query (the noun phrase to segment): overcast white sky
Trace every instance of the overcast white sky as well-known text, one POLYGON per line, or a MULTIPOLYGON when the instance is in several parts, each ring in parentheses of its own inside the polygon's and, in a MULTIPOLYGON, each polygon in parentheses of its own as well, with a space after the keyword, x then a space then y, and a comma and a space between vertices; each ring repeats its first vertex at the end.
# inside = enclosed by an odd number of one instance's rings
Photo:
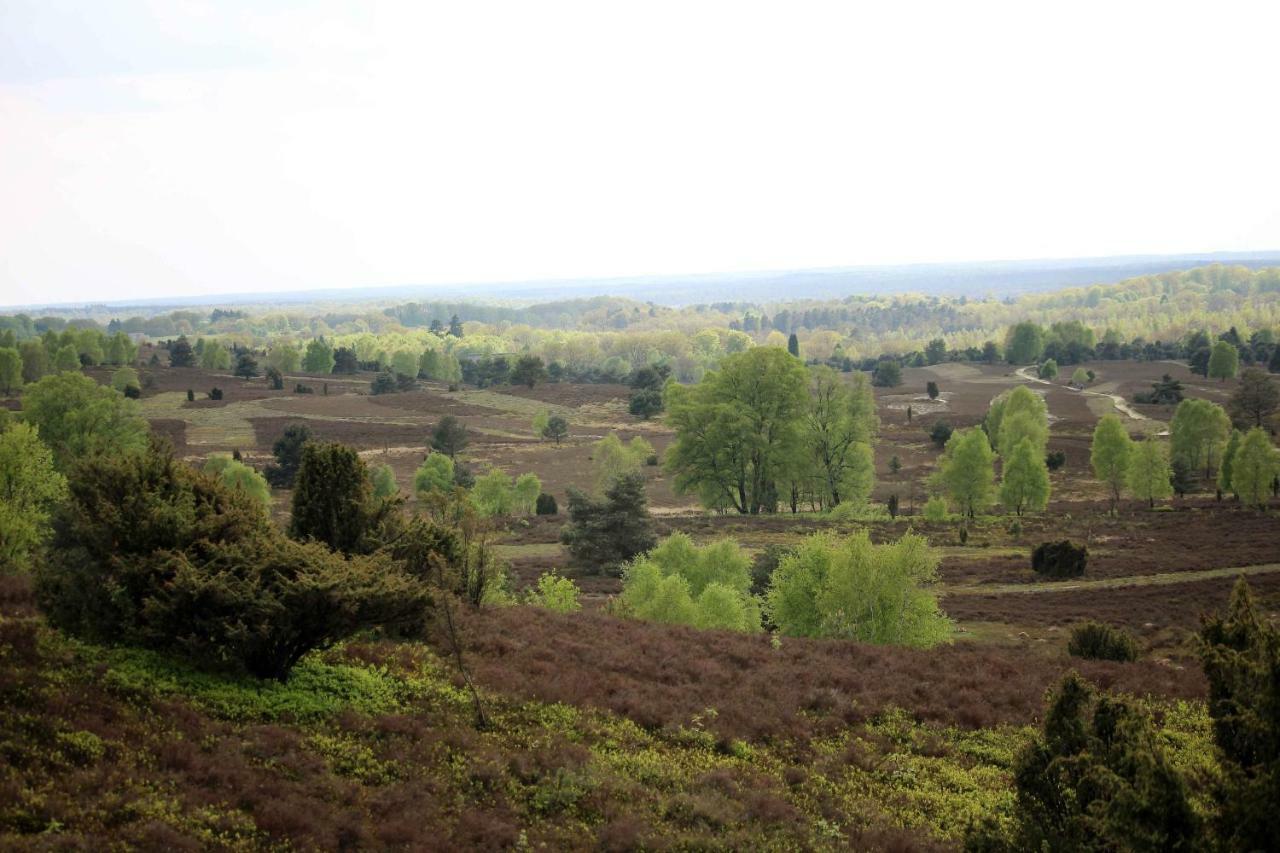
POLYGON ((1273 44, 1280 16, 1275 3, 944 3, 548 2, 347 3, 108 0, 0 0, 0 304, 373 285, 789 268, 877 263, 1280 248, 1280 78, 1273 44))

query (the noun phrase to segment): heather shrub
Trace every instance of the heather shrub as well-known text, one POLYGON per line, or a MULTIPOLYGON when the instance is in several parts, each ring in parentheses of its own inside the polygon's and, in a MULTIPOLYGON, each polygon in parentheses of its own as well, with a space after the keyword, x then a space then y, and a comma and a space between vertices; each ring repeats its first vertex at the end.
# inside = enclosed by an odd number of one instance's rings
POLYGON ((864 529, 844 538, 827 533, 813 534, 796 547, 794 553, 784 558, 774 573, 766 597, 766 612, 782 634, 815 637, 841 637, 865 642, 930 647, 950 638, 951 624, 928 585, 936 581, 939 558, 923 537, 908 533, 895 543, 875 545, 864 529))
POLYGON ((1135 661, 1138 656, 1137 644, 1134 638, 1125 631, 1106 624, 1091 621, 1075 627, 1072 631, 1068 644, 1068 652, 1073 656, 1091 660, 1105 660, 1123 662, 1135 661))
POLYGON ((1032 569, 1037 573, 1055 579, 1078 577, 1083 576, 1087 564, 1088 554, 1087 547, 1075 545, 1068 540, 1056 542, 1045 542, 1036 547, 1032 554, 1032 569))

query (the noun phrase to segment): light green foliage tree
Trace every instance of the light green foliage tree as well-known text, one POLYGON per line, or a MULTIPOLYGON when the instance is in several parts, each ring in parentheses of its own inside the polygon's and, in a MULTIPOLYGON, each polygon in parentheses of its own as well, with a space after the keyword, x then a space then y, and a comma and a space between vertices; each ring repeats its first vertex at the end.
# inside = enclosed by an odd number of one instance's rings
POLYGON ((389 464, 382 463, 371 466, 370 471, 370 478, 373 490, 373 496, 377 499, 384 499, 396 497, 399 492, 399 487, 393 470, 389 464))
POLYGON ((801 419, 807 404, 807 372, 800 361, 779 348, 759 347, 724 357, 718 370, 708 373, 701 383, 691 387, 669 382, 664 393, 669 422, 677 436, 666 455, 668 468, 674 475, 677 492, 697 494, 704 503, 729 506, 743 514, 770 510, 777 497, 776 483, 786 463, 797 455, 801 447, 801 419))
POLYGON ((80 370, 81 364, 78 353, 74 345, 67 344, 58 348, 53 354, 52 365, 53 370, 58 373, 75 372, 80 370))
POLYGON ((481 515, 491 517, 504 517, 510 515, 515 505, 514 485, 510 476, 499 469, 491 468, 487 473, 478 478, 471 492, 471 501, 481 515))
POLYGON ((1006 508, 1021 516, 1024 511, 1039 511, 1046 508, 1050 494, 1050 481, 1044 453, 1037 447, 1031 438, 1023 437, 1013 449, 1010 455, 1004 458, 1000 491, 1000 498, 1006 508))
POLYGON ((38 340, 20 342, 18 349, 21 359, 22 383, 32 383, 37 381, 49 372, 50 359, 47 351, 42 342, 38 340))
POLYGON ((219 342, 215 340, 207 340, 200 355, 200 363, 202 368, 208 370, 218 370, 231 369, 231 356, 228 350, 219 342))
POLYGON ((533 472, 527 472, 516 477, 513 492, 513 500, 515 509, 522 514, 529 515, 534 514, 538 497, 541 492, 542 486, 540 479, 533 472))
POLYGON ((1171 443, 1171 454, 1174 461, 1182 463, 1191 470, 1203 470, 1206 478, 1210 477, 1217 462, 1219 453, 1229 439, 1231 428, 1230 419, 1223 408, 1207 400, 1188 398, 1178 404, 1170 423, 1171 443))
POLYGON ((549 410, 543 409, 537 412, 533 417, 531 423, 531 428, 534 436, 540 439, 547 438, 547 429, 550 418, 549 410))
POLYGON ((420 366, 420 356, 408 350, 398 350, 391 358, 390 366, 393 373, 412 378, 417 378, 420 366))
POLYGON ((335 363, 334 352, 334 347, 321 336, 308 342, 302 361, 302 367, 305 372, 315 374, 328 374, 332 372, 335 363))
POLYGON ((23 383, 23 359, 17 347, 0 347, 0 392, 7 395, 20 388, 23 383))
POLYGON ((612 432, 593 444, 593 463, 595 491, 602 494, 613 481, 626 474, 639 472, 646 461, 654 452, 652 445, 640 436, 633 437, 630 442, 624 444, 616 433, 612 432))
POLYGON ((812 466, 820 478, 820 498, 823 506, 834 507, 846 500, 856 504, 866 503, 874 485, 874 468, 872 445, 879 428, 873 393, 866 375, 860 372, 847 384, 837 372, 826 366, 811 367, 808 388, 808 406, 803 417, 803 443, 808 449, 812 466))
POLYGON ((112 373, 111 380, 111 385, 114 389, 123 393, 128 387, 141 388, 139 376, 136 370, 130 367, 121 367, 112 373))
POLYGON ((1235 456, 1232 478, 1232 488, 1243 504, 1261 507, 1265 506, 1273 482, 1280 471, 1280 455, 1272 445, 1270 438, 1262 428, 1253 427, 1244 437, 1235 456))
POLYGON ((268 366, 273 367, 283 374, 297 372, 302 364, 302 356, 297 346, 288 342, 281 342, 271 347, 266 359, 268 366))
POLYGON ((47 376, 27 388, 23 396, 23 414, 26 421, 38 428, 41 439, 52 448, 58 467, 63 470, 75 460, 98 453, 122 453, 144 450, 147 444, 148 424, 138 413, 137 404, 112 388, 100 385, 92 379, 79 373, 61 373, 47 376))
POLYGON ((1029 436, 1042 452, 1047 445, 1049 431, 1047 405, 1042 397, 1026 386, 1020 385, 994 398, 990 405, 983 424, 993 448, 999 450, 1002 456, 1007 456, 1022 438, 1029 436), (1012 425, 1006 431, 1006 422, 1012 425))
POLYGON ((922 514, 925 520, 933 523, 946 522, 948 515, 948 510, 946 502, 941 496, 931 496, 926 502, 922 508, 922 514))
POLYGON ((0 573, 29 569, 32 556, 49 537, 51 511, 66 495, 66 481, 55 468, 52 452, 39 438, 37 430, 29 424, 14 421, 0 431, 0 573))
POLYGON ((108 338, 104 350, 106 363, 112 365, 132 365, 137 359, 138 346, 124 332, 117 332, 108 338))
POLYGON ((1100 419, 1094 431, 1091 447, 1091 464, 1096 478, 1109 488, 1112 513, 1128 480, 1133 444, 1123 423, 1118 416, 1109 413, 1100 419))
POLYGON ((621 612, 636 618, 665 623, 750 632, 760 631, 760 604, 751 594, 751 558, 732 540, 722 540, 699 547, 683 532, 676 532, 627 566, 624 572, 624 587, 618 605, 621 612))
POLYGON ((1052 380, 1058 376, 1059 372, 1059 368, 1055 359, 1047 359, 1039 366, 1038 373, 1039 377, 1046 380, 1052 380))
POLYGON ((542 574, 539 578, 535 587, 529 591, 526 601, 531 605, 560 613, 571 613, 581 610, 579 587, 572 581, 553 571, 542 574))
POLYGON ((414 481, 414 491, 420 501, 430 495, 443 495, 449 493, 454 485, 454 462, 446 453, 435 452, 428 455, 415 472, 414 481))
POLYGON ((203 471, 219 478, 226 487, 239 490, 261 502, 265 506, 269 506, 271 502, 270 488, 265 478, 252 468, 226 454, 215 454, 208 458, 203 467, 203 471))
POLYGON ((1088 372, 1082 367, 1077 367, 1073 372, 1071 378, 1071 383, 1079 387, 1083 387, 1089 383, 1088 372))
POLYGON ((1211 349, 1207 372, 1208 378, 1216 378, 1223 382, 1226 378, 1235 378, 1239 365, 1239 353, 1236 347, 1225 341, 1218 340, 1214 343, 1211 349))
POLYGON ((1232 491, 1232 472, 1234 467, 1235 457, 1242 439, 1242 433, 1238 430, 1232 430, 1231 435, 1222 453, 1218 474, 1218 487, 1222 492, 1227 493, 1232 491))
POLYGON ((846 538, 823 532, 808 537, 781 561, 772 575, 766 597, 766 612, 784 635, 817 637, 839 637, 872 643, 930 647, 950 639, 951 625, 928 586, 937 580, 939 557, 923 537, 909 533, 895 543, 873 545, 865 528, 846 538))
POLYGON ((1128 488, 1135 498, 1147 501, 1150 506, 1154 507, 1155 501, 1171 497, 1173 493, 1172 474, 1167 446, 1163 443, 1150 437, 1134 444, 1128 475, 1128 488))
POLYGON ((955 431, 948 441, 941 459, 939 472, 935 475, 937 484, 943 488, 962 514, 972 517, 991 506, 995 495, 994 454, 986 435, 980 428, 955 431))
POLYGON ((1038 362, 1043 354, 1046 341, 1045 330, 1034 322, 1022 322, 1009 327, 1006 336, 1004 350, 1007 361, 1012 364, 1028 364, 1038 362))

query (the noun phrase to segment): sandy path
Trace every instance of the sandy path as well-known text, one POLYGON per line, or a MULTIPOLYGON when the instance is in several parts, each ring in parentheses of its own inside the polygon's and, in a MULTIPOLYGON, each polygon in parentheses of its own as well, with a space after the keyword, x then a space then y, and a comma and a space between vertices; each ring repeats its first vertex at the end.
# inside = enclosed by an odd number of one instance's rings
POLYGON ((1134 420, 1150 420, 1147 416, 1133 409, 1121 395, 1082 389, 1077 389, 1070 386, 1058 386, 1054 383, 1036 376, 1031 371, 1037 366, 1029 365, 1015 370, 1016 375, 1025 380, 1036 383, 1059 387, 1079 393, 1083 395, 1110 399, 1116 409, 1134 420))

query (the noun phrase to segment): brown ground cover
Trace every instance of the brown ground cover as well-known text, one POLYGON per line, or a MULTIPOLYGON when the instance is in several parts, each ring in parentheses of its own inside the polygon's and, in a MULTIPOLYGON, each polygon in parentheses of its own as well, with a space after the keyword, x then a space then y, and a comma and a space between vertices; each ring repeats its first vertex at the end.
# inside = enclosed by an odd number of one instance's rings
POLYGON ((652 624, 587 612, 563 616, 531 608, 501 608, 467 614, 464 630, 468 664, 482 684, 509 695, 611 710, 652 728, 686 726, 698 714, 723 738, 771 739, 802 738, 860 722, 890 706, 903 707, 919 719, 970 728, 1035 721, 1042 711, 1044 691, 1072 667, 1104 687, 1140 694, 1185 698, 1203 695, 1204 685, 1199 669, 1176 669, 1149 662, 1117 664, 1046 657, 1015 648, 962 644, 927 651, 783 637, 780 648, 773 648, 768 637, 652 624))

